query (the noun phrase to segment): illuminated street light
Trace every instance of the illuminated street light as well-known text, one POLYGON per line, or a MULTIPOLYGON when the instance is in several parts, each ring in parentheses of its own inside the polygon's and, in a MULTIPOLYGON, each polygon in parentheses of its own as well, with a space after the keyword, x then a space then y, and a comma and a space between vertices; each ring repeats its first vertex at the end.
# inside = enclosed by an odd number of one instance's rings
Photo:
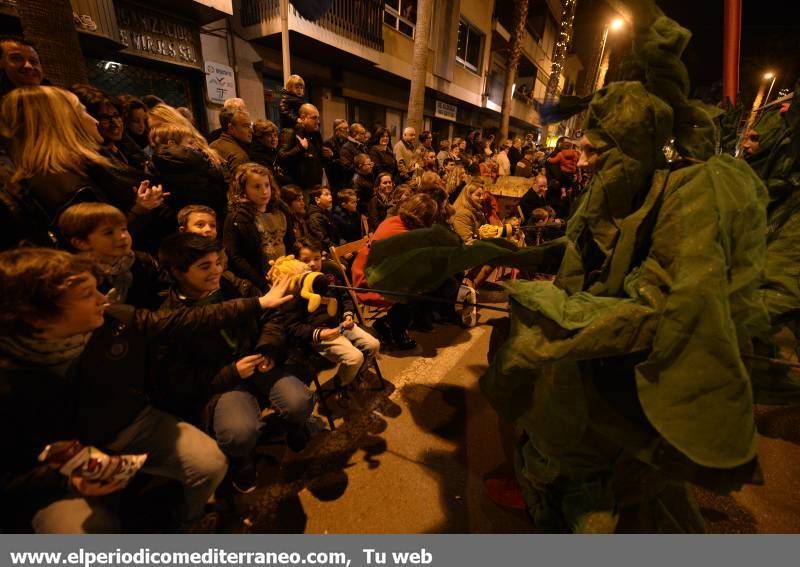
POLYGON ((769 80, 774 78, 775 76, 772 72, 768 72, 762 77, 766 80, 769 80))
POLYGON ((602 86, 602 82, 601 75, 604 79, 604 74, 601 70, 607 42, 609 30, 614 31, 618 31, 624 27, 624 21, 620 18, 615 18, 604 27, 600 55, 594 81, 594 90, 596 90, 602 86))
POLYGON ((770 95, 774 85, 776 79, 776 75, 772 72, 768 72, 762 77, 766 80, 770 80, 771 78, 771 83, 765 100, 764 101, 764 106, 768 103, 770 95))
POLYGON ((621 29, 624 25, 624 21, 620 18, 615 18, 610 24, 610 29, 613 31, 617 31, 621 29))

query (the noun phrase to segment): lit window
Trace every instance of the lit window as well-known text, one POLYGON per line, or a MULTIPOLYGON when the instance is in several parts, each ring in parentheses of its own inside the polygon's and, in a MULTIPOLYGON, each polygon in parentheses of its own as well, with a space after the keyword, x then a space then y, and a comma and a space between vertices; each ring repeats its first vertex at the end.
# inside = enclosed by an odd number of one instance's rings
POLYGON ((462 18, 459 23, 456 56, 456 60, 465 67, 477 73, 480 65, 481 51, 484 34, 474 26, 462 18))
POLYGON ((384 23, 385 24, 413 39, 414 37, 416 21, 416 0, 385 0, 384 23))

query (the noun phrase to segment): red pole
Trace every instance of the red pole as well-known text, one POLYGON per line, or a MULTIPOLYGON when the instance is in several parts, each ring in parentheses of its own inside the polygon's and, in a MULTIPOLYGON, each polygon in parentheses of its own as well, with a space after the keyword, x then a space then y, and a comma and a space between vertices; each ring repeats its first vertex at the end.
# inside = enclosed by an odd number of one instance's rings
POLYGON ((739 74, 741 27, 741 0, 725 0, 723 52, 723 100, 730 100, 731 104, 735 104, 739 88, 739 74))

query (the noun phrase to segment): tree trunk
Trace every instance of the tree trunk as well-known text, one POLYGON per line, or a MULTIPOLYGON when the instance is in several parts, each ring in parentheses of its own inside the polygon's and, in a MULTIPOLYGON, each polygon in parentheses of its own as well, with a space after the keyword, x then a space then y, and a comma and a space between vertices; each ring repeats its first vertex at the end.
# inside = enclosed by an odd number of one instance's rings
POLYGON ((76 83, 88 83, 88 77, 84 57, 80 48, 77 31, 73 19, 73 11, 70 0, 24 0, 16 4, 25 39, 33 43, 40 57, 45 77, 56 85, 66 87, 76 83))
POLYGON ((433 5, 434 0, 417 0, 417 15, 412 65, 413 69, 412 74, 406 127, 413 127, 418 132, 423 130, 423 119, 427 65, 428 48, 433 5))
POLYGON ((501 122, 499 136, 499 140, 502 141, 508 137, 509 126, 512 102, 512 88, 515 80, 522 48, 522 41, 526 32, 526 25, 528 9, 528 0, 514 0, 514 28, 511 34, 507 63, 505 82, 502 104, 501 122))

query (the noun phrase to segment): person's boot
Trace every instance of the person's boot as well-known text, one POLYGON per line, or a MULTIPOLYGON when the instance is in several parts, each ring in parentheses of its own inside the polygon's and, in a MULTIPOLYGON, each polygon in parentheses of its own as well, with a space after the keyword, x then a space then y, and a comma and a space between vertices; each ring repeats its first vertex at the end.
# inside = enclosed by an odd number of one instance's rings
POLYGON ((389 347, 393 346, 393 341, 391 328, 385 317, 374 321, 372 327, 378 336, 379 341, 389 347))
POLYGON ((392 337, 394 344, 395 350, 410 350, 416 347, 417 343, 411 338, 405 330, 398 332, 393 332, 392 337))

